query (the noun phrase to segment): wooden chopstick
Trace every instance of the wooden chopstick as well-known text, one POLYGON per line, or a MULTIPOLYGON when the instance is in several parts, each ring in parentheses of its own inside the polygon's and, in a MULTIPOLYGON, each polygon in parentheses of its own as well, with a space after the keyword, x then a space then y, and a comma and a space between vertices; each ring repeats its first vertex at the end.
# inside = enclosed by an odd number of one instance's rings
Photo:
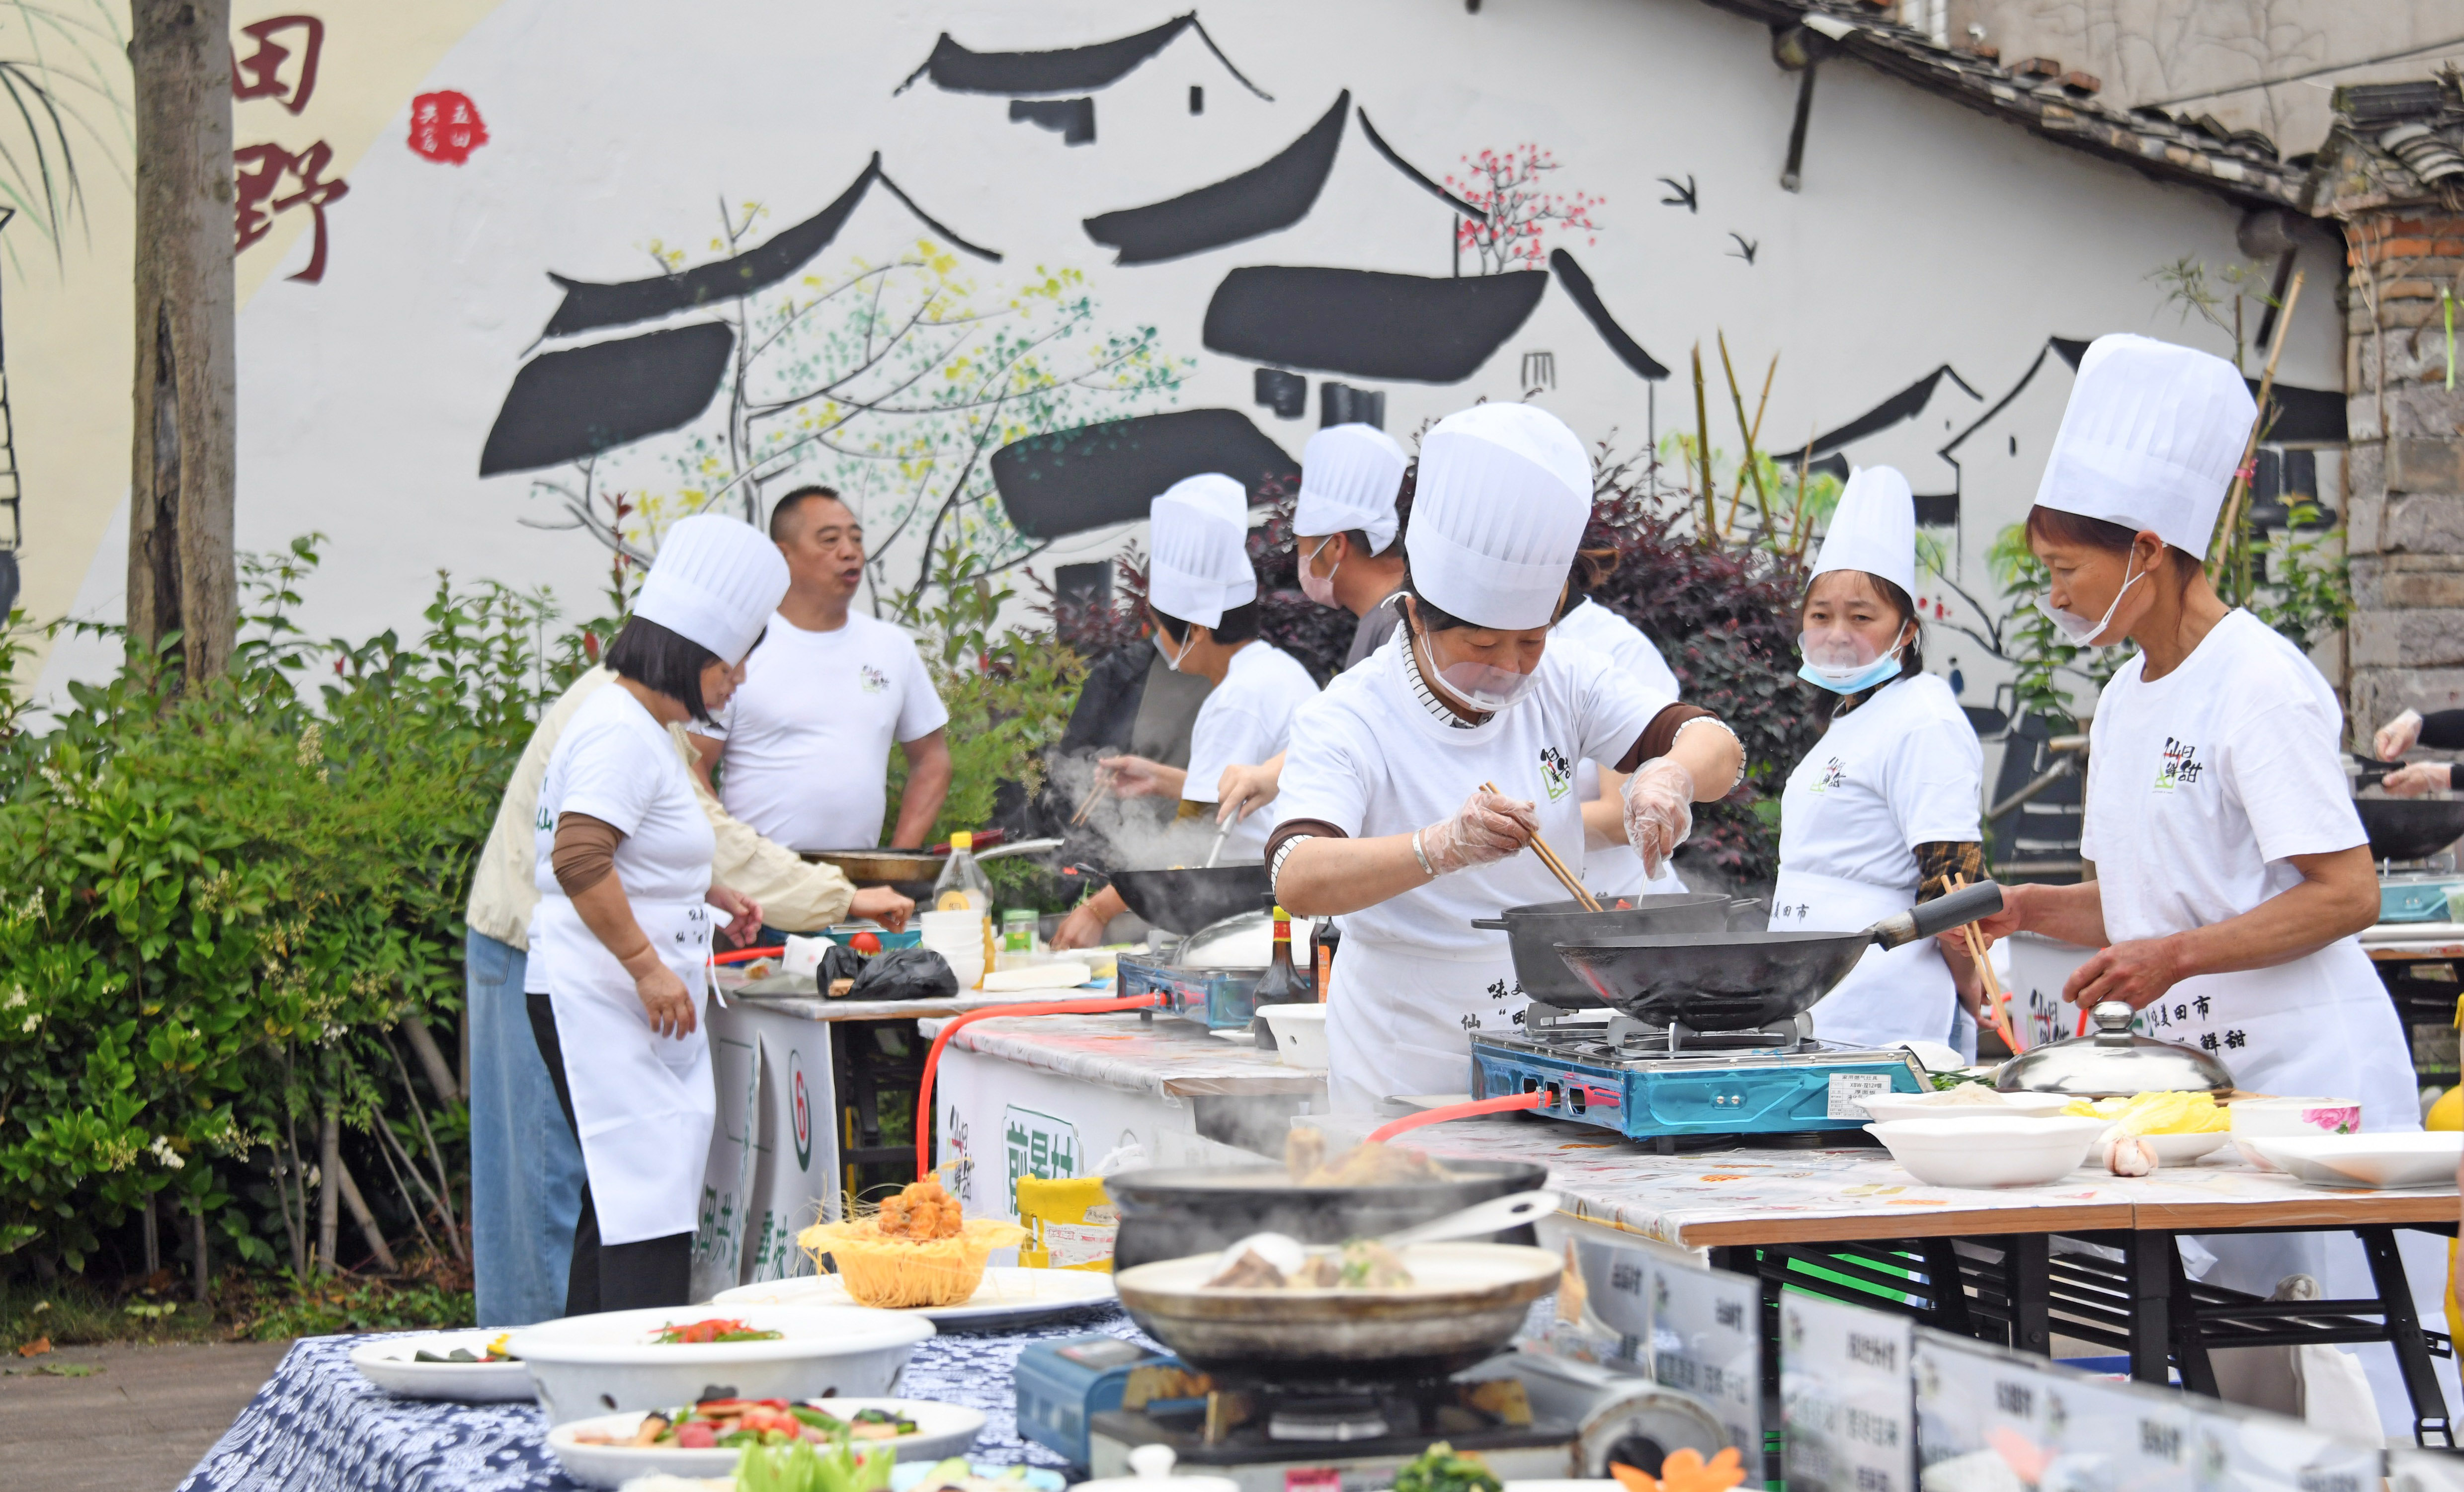
POLYGON ((1099 766, 1092 787, 1068 822, 1072 826, 1084 823, 1109 785, 1110 774, 1099 766))
MULTIPOLYGON (((2001 989, 1990 960, 1990 951, 1973 923, 1962 925, 1961 932, 1980 974, 1997 1035, 2012 1051, 2019 1050, 2007 1013, 2008 995, 2001 989)), ((1969 885, 1964 875, 1955 873, 1947 878, 1949 889, 1955 891, 1969 885)))
MULTIPOLYGON (((1601 910, 1597 901, 1556 855, 1544 839, 1535 833, 1530 842, 1530 846, 1551 871, 1570 892, 1585 911, 1597 911, 1601 910)), ((1503 796, 1493 782, 1483 782, 1482 791, 1503 796)))

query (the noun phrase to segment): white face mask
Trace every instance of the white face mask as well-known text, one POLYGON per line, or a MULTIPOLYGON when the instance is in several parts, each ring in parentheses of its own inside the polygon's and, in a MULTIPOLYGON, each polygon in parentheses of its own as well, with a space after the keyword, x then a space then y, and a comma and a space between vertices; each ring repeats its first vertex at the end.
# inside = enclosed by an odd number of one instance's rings
POLYGON ((1478 712, 1491 714, 1509 709, 1527 697, 1538 682, 1537 668, 1527 673, 1472 661, 1462 661, 1437 667, 1434 646, 1416 627, 1414 635, 1423 656, 1448 690, 1478 712))
POLYGON ((1802 632, 1798 643, 1803 661, 1799 676, 1827 690, 1844 695, 1858 692, 1897 674, 1904 644, 1896 644, 1888 654, 1877 655, 1863 640, 1843 629, 1826 629, 1820 632, 1802 632))
POLYGON ((1171 671, 1179 672, 1182 664, 1195 645, 1194 627, 1177 653, 1170 645, 1167 634, 1158 628, 1151 639, 1171 671))
POLYGON ((2146 572, 2130 573, 2125 561, 2125 580, 2101 618, 2093 622, 2082 616, 2055 606, 2050 600, 2050 594, 2036 598, 2035 605, 2055 625, 2067 642, 2078 647, 2096 646, 2092 640, 2101 635, 2111 624, 2122 598, 2138 580, 2145 578, 2146 572))
POLYGON ((1337 536, 1330 536, 1319 540, 1318 546, 1302 558, 1299 573, 1299 581, 1304 594, 1314 603, 1331 607, 1337 604, 1333 582, 1334 574, 1339 571, 1340 560, 1322 577, 1313 573, 1314 560, 1337 536))

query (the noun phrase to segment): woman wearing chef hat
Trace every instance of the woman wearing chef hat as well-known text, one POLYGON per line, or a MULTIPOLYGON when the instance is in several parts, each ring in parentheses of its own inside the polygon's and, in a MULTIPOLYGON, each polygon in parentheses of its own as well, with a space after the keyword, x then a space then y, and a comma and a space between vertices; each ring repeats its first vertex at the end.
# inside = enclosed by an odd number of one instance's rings
MULTIPOLYGON (((2030 545, 2052 578, 2041 606, 2074 646, 2136 645, 2139 650, 2101 691, 2092 720, 2081 849, 2097 879, 2075 886, 2007 887, 2004 911, 1980 925, 1990 937, 2026 930, 2098 951, 2068 978, 2064 998, 2084 1006, 2119 999, 2139 1010, 2145 1034, 2215 1053, 2246 1092, 2359 1099, 2365 1130, 2416 1130, 2420 1117, 2408 1044, 2389 998, 2354 935, 2377 920, 2379 889, 2339 754, 2343 716, 2330 688, 2300 651, 2246 610, 2225 606, 2207 581, 2202 562, 2256 410, 2233 366, 2206 354, 2132 335, 2106 335, 2087 349, 2027 523, 2030 545)), ((2220 1259, 2206 1280, 2264 1296, 2295 1272, 2320 1277, 2332 1298, 2375 1294, 2350 1235, 2240 1235, 2202 1240, 2220 1259)), ((2391 1354, 2377 1345, 2362 1349, 2374 1379, 2393 1372, 2391 1354)))
POLYGON ((708 722, 743 680, 743 663, 789 585, 785 560, 764 535, 733 518, 702 514, 671 527, 627 623, 605 654, 617 683, 589 696, 559 737, 540 788, 535 876, 541 898, 532 923, 529 1008, 534 1033, 583 1152, 586 1177, 573 1248, 566 1313, 680 1305, 691 1300, 691 1246, 715 1108, 707 1039, 697 1019, 710 952, 710 907, 727 913, 737 941, 748 941, 761 922, 757 905, 710 880, 715 839, 668 727, 690 719, 708 722))
POLYGON ((1404 624, 1382 650, 1340 677, 1297 715, 1267 856, 1280 902, 1298 916, 1344 915, 1345 942, 1330 988, 1330 1092, 1337 1110, 1367 1111, 1387 1095, 1462 1090, 1468 1075, 1467 1030, 1512 1029, 1521 1003, 1504 937, 1470 926, 1504 907, 1562 898, 1563 891, 1529 845, 1543 837, 1569 866, 1581 866, 1586 837, 1573 763, 1588 758, 1632 774, 1623 786, 1623 834, 1654 870, 1690 831, 1692 803, 1722 798, 1739 778, 1743 755, 1735 735, 1707 713, 1648 690, 1579 647, 1552 647, 1549 630, 1563 610, 1593 495, 1591 464, 1579 441, 1557 418, 1525 404, 1482 404, 1440 422, 1424 439, 1409 538, 1404 624))
MULTIPOLYGON (((1156 628, 1155 643, 1172 670, 1204 675, 1212 685, 1191 726, 1189 765, 1184 771, 1131 755, 1099 758, 1115 793, 1124 798, 1164 796, 1212 808, 1226 768, 1278 757, 1285 751, 1293 713, 1318 690, 1308 670, 1287 653, 1258 638, 1256 573, 1246 552, 1247 502, 1243 487, 1229 476, 1210 472, 1179 481, 1152 502, 1148 609, 1156 628)), ((1053 940, 1058 948, 1091 946, 1126 906, 1109 887, 1075 910, 1053 940)), ((1230 862, 1256 861, 1264 848, 1267 826, 1262 816, 1233 823, 1224 833, 1220 855, 1230 862)))
MULTIPOLYGON (((1921 669, 1913 498, 1903 475, 1886 467, 1853 472, 1831 519, 1800 611, 1801 677, 1838 696, 1824 735, 1790 776, 1782 800, 1780 859, 1770 927, 1784 932, 1855 932, 1947 890, 1950 874, 1984 879, 1980 844, 1981 745, 1946 682, 1921 669)), ((1963 1014, 1953 971, 1932 939, 1874 950, 1811 1010, 1815 1037, 1832 1045, 1885 1049, 1913 1040, 1947 1043, 1973 1058, 1974 1025, 1963 1014)))

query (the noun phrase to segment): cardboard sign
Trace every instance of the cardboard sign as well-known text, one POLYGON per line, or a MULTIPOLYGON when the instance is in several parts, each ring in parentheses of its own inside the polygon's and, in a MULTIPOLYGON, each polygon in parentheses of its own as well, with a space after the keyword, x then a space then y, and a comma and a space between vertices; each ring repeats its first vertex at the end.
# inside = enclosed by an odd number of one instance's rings
POLYGON ((1911 1385, 1912 1322, 1885 1312, 1792 1292, 1781 1302, 1782 1407, 1784 1434, 1784 1481, 1792 1492, 1912 1492, 1916 1424, 1911 1385))
POLYGON ((1731 1443, 1752 1456, 1762 1447, 1761 1396, 1763 1341, 1758 1281, 1653 1256, 1646 1256, 1650 1295, 1650 1340, 1654 1376, 1660 1384, 1701 1398, 1722 1421, 1731 1443))

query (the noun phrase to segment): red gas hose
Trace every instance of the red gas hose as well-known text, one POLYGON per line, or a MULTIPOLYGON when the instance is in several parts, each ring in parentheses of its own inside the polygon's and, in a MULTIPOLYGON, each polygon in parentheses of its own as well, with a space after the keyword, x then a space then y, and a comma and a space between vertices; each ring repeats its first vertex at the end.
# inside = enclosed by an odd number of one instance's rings
POLYGON ((1521 1109, 1538 1108, 1546 1103, 1549 1095, 1545 1090, 1535 1089, 1529 1092, 1462 1104, 1438 1107, 1395 1120, 1371 1132, 1368 1141, 1380 1144, 1418 1127, 1450 1120, 1521 1109))
POLYGON ((930 1050, 920 1080, 915 1122, 917 1180, 931 1176, 930 1141, 933 1094, 938 1064, 946 1046, 959 1028, 978 1020, 996 1017, 1057 1014, 1094 1014, 1153 1007, 1163 1004, 1167 997, 1159 993, 1125 998, 1099 998, 1009 1004, 961 1014, 950 1019, 937 1035, 930 1050))
POLYGON ((782 956, 784 951, 782 946, 744 948, 715 954, 711 961, 715 965, 724 966, 752 961, 764 957, 782 956))

